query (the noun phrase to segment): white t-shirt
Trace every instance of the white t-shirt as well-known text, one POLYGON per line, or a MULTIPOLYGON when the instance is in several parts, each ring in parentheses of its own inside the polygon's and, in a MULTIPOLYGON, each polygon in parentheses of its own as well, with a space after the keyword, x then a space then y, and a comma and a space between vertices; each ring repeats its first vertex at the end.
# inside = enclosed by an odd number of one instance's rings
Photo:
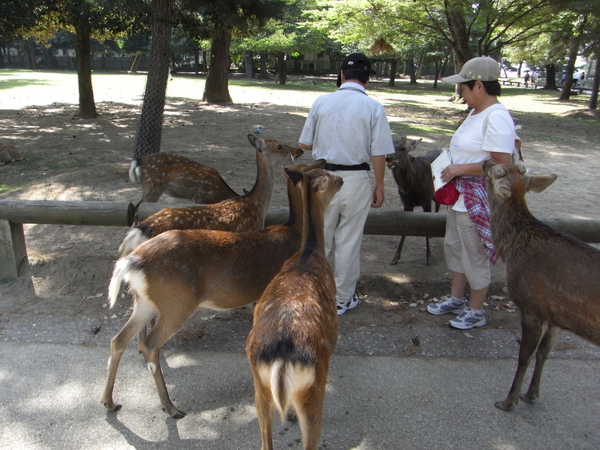
POLYGON ((299 142, 313 147, 312 152, 314 160, 325 159, 328 163, 346 165, 354 165, 371 162, 372 156, 384 155, 394 153, 394 149, 390 129, 383 106, 377 101, 367 96, 364 87, 358 83, 346 82, 336 91, 317 98, 313 104, 304 125, 299 142))
MULTIPOLYGON (((512 154, 515 148, 516 135, 513 120, 505 106, 501 104, 495 104, 474 115, 473 110, 453 135, 450 144, 450 156, 452 164, 460 164, 479 163, 489 159, 491 152, 507 153, 512 154)), ((455 211, 467 212, 462 195, 461 194, 458 200, 453 207, 455 211)))

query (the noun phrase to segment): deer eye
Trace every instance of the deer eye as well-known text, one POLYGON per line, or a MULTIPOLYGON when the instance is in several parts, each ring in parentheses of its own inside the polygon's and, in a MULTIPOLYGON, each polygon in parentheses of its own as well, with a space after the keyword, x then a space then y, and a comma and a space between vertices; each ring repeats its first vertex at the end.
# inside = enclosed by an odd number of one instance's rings
POLYGON ((527 173, 527 169, 525 165, 523 163, 519 163, 517 167, 518 171, 522 174, 526 174, 527 173))
POLYGON ((278 149, 281 150, 283 150, 284 149, 282 145, 278 145, 278 149))
POLYGON ((496 166, 491 170, 493 170, 493 174, 498 177, 502 177, 506 176, 506 170, 504 167, 496 166))

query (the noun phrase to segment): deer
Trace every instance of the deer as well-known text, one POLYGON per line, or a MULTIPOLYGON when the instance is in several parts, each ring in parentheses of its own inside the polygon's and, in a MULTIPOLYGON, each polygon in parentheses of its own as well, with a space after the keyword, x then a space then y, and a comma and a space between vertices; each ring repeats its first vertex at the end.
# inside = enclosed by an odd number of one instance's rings
MULTIPOLYGON (((439 211, 441 205, 433 200, 434 189, 431 168, 431 164, 440 154, 440 150, 432 150, 425 155, 416 157, 408 154, 415 150, 421 139, 413 140, 402 136, 393 140, 395 153, 386 157, 386 162, 388 167, 392 172, 395 181, 398 187, 398 192, 403 204, 404 211, 414 211, 414 207, 421 207, 424 212, 432 212, 431 203, 435 202, 435 212, 439 211)), ((400 258, 405 239, 404 234, 400 240, 396 251, 390 265, 396 265, 400 258)), ((429 237, 426 237, 426 265, 430 265, 431 255, 429 237)))
POLYGON ((285 262, 280 271, 268 285, 254 309, 253 325, 246 344, 246 352, 253 375, 255 391, 255 402, 262 441, 262 450, 272 450, 272 426, 275 409, 280 412, 282 423, 291 407, 300 422, 303 448, 316 450, 321 437, 323 417, 323 406, 330 358, 337 340, 338 322, 335 284, 332 269, 325 255, 324 232, 324 212, 332 197, 342 186, 344 180, 321 169, 303 173, 285 168, 288 175, 303 190, 304 214, 301 249, 285 262))
POLYGON ((242 196, 207 205, 201 205, 179 208, 165 208, 149 216, 139 223, 133 226, 122 242, 119 248, 120 256, 125 256, 141 243, 160 234, 165 231, 175 229, 206 229, 241 232, 262 229, 265 225, 265 219, 272 197, 275 181, 276 170, 287 158, 292 161, 303 154, 302 149, 285 145, 273 139, 263 139, 253 134, 248 134, 248 138, 252 146, 256 149, 257 171, 256 181, 251 191, 242 196))
POLYGON ((157 202, 164 193, 176 198, 189 200, 197 204, 211 204, 241 196, 231 188, 216 169, 201 164, 191 159, 182 156, 159 152, 145 156, 131 161, 129 172, 129 178, 132 183, 139 182, 142 188, 142 195, 139 201, 134 205, 136 212, 141 202, 157 202))
POLYGON ((557 175, 530 175, 523 163, 506 165, 496 164, 488 160, 483 165, 490 208, 490 221, 493 240, 505 265, 506 284, 510 298, 520 308, 521 320, 521 336, 516 373, 507 396, 504 400, 495 403, 496 408, 510 412, 520 399, 530 404, 539 397, 541 378, 544 365, 560 329, 569 331, 595 344, 600 346, 600 287, 596 276, 600 271, 600 251, 574 237, 556 230, 538 220, 529 211, 524 196, 529 191, 538 193, 543 191, 557 179, 557 175), (519 396, 529 362, 535 354, 536 361, 530 384, 527 392, 519 396))
POLYGON ((14 145, 4 143, 0 143, 0 165, 3 165, 17 161, 23 160, 22 154, 18 151, 14 145))
MULTIPOLYGON (((286 224, 272 225, 260 230, 244 232, 230 232, 218 230, 169 230, 141 244, 131 253, 116 262, 109 286, 109 304, 111 308, 115 305, 123 281, 127 282, 129 291, 133 298, 133 311, 125 325, 111 340, 107 382, 101 400, 107 410, 116 411, 122 407, 113 401, 113 391, 119 362, 128 344, 135 335, 139 335, 138 348, 146 360, 154 379, 163 410, 176 419, 186 415, 174 405, 169 396, 162 373, 159 358, 161 348, 195 312, 200 307, 221 310, 243 307, 259 300, 263 291, 287 259, 299 249, 302 241, 303 217, 302 191, 287 178, 289 214, 286 224), (151 330, 146 334, 148 324, 151 330)), ((318 160, 312 166, 298 165, 293 169, 309 171, 325 167, 325 160, 318 160)))

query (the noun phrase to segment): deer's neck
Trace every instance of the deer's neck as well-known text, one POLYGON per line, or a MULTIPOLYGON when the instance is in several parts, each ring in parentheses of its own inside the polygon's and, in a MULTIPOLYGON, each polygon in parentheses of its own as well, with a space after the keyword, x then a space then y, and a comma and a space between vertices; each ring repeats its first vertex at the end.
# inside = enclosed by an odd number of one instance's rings
POLYGON ((275 179, 273 167, 259 155, 257 158, 257 175, 255 183, 252 189, 248 195, 248 197, 252 198, 257 205, 261 205, 265 212, 268 210, 273 192, 275 179))
POLYGON ((306 186, 304 192, 306 200, 303 215, 303 227, 301 252, 305 254, 317 251, 324 254, 325 250, 324 225, 324 208, 321 202, 312 196, 310 190, 306 186))

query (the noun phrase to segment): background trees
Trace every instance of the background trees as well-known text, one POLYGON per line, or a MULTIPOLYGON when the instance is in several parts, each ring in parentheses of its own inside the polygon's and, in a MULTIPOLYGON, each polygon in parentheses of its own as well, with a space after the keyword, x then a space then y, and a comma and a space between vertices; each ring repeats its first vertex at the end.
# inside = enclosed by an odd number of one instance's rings
MULTIPOLYGON (((171 0, 173 36, 179 52, 193 53, 195 71, 208 69, 203 100, 210 102, 230 102, 228 79, 233 57, 244 65, 248 77, 253 78, 258 64, 263 78, 268 67, 277 74, 278 82, 285 83, 290 60, 297 61, 293 66, 303 71, 311 69, 302 63, 302 54, 329 55, 333 72, 344 53, 359 50, 372 55, 381 74, 388 76, 390 85, 394 85, 397 72, 402 72, 415 84, 421 75, 432 76, 435 82, 451 59, 454 66, 446 71, 460 70, 465 61, 476 55, 491 55, 518 72, 524 66, 546 74, 546 89, 556 89, 556 74, 566 67, 568 77, 560 98, 567 101, 572 92, 568 84, 579 56, 598 60, 600 0, 493 0, 478 2, 466 0, 223 0, 171 0), (211 53, 200 64, 200 51, 211 53)), ((76 67, 79 76, 80 112, 88 118, 95 115, 89 63, 91 55, 90 39, 95 38, 102 43, 107 39, 130 39, 132 43, 135 36, 149 36, 153 10, 151 0, 0 0, 0 46, 5 47, 17 40, 21 49, 28 57, 29 67, 35 68, 35 42, 66 41, 53 35, 60 29, 74 33, 77 38, 76 67)), ((148 45, 138 47, 139 55, 147 53, 148 45)), ((6 63, 0 51, 0 66, 6 63)), ((591 96, 597 100, 597 88, 591 96)), ((174 63, 177 55, 171 54, 174 63)))

